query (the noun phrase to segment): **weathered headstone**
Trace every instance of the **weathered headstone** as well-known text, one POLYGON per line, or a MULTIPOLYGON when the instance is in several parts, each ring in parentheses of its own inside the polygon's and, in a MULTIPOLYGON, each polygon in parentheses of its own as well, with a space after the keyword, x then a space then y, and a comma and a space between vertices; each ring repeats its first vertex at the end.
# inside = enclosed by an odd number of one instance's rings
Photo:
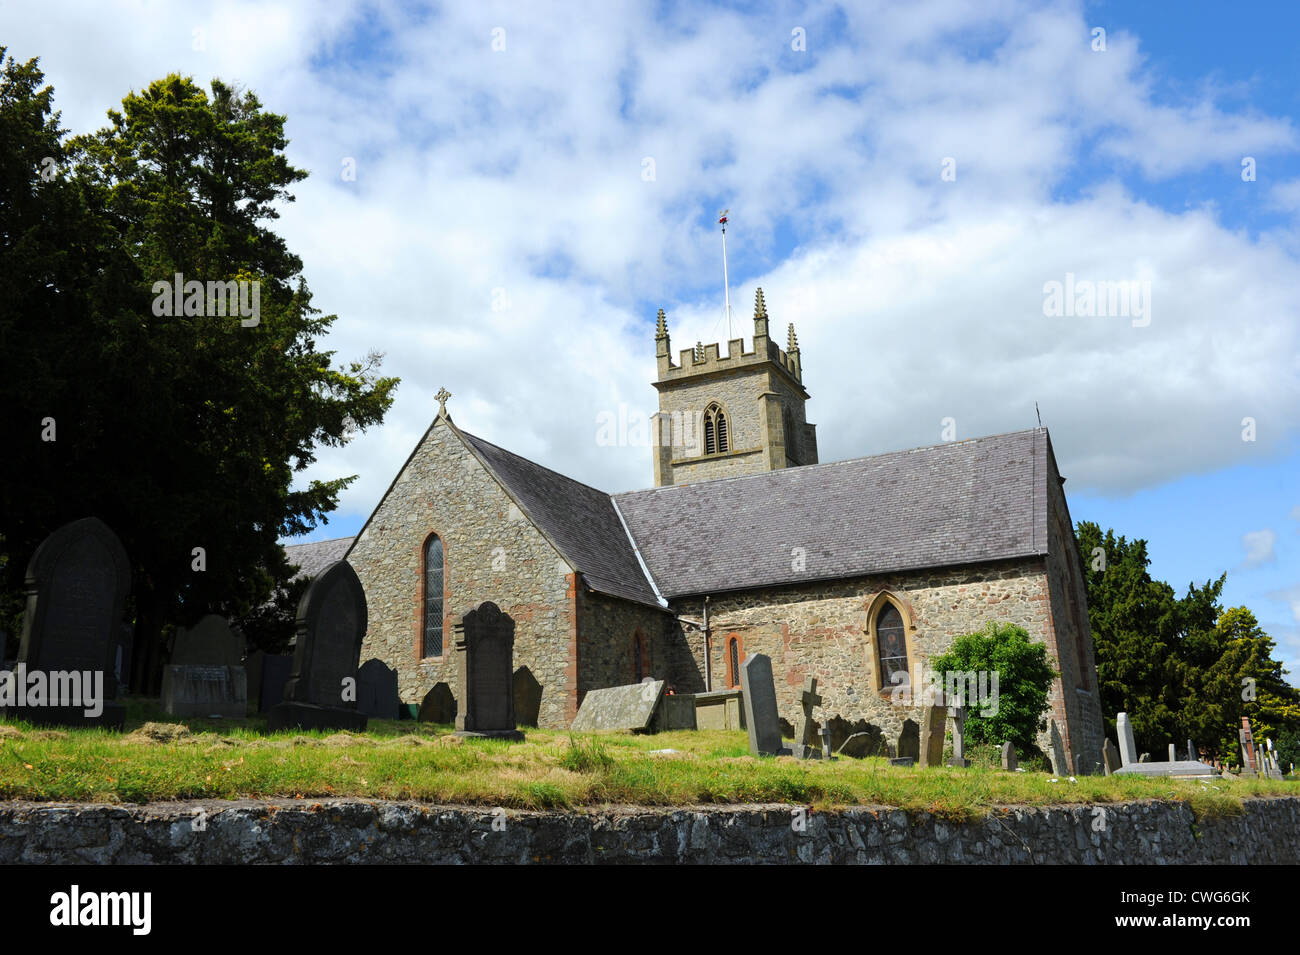
POLYGON ((800 698, 800 711, 795 725, 793 755, 798 759, 817 758, 820 754, 814 749, 815 737, 813 730, 813 709, 822 703, 822 698, 816 691, 818 679, 810 676, 805 682, 800 698))
POLYGON ((1049 753, 1053 774, 1059 777, 1069 775, 1070 767, 1066 757, 1062 738, 1055 720, 1050 720, 1048 725, 1050 745, 1049 753))
POLYGON ((397 671, 378 658, 371 658, 359 667, 357 678, 357 709, 369 718, 391 720, 398 719, 399 695, 399 683, 397 671))
POLYGON ((1243 757, 1242 775, 1256 776, 1260 771, 1260 767, 1257 760, 1253 737, 1248 717, 1242 717, 1239 733, 1243 757))
POLYGON ((240 719, 247 717, 248 703, 247 673, 243 665, 244 641, 230 626, 225 618, 215 614, 207 614, 192 628, 179 628, 174 639, 171 662, 162 669, 161 706, 168 715, 187 717, 211 716, 240 719))
POLYGON ((1008 741, 1003 743, 1001 750, 1001 761, 1002 769, 1008 771, 1015 771, 1018 767, 1018 759, 1015 747, 1013 743, 1008 741))
POLYGON ((427 692, 421 704, 417 718, 421 722, 430 722, 440 724, 455 724, 458 710, 458 702, 449 686, 446 682, 438 682, 427 692))
POLYGON ((866 756, 883 756, 887 747, 880 728, 863 718, 852 722, 836 714, 826 721, 826 725, 831 731, 831 752, 858 758, 866 756), (852 745, 852 752, 847 748, 850 737, 857 737, 852 745))
POLYGON ((660 699, 651 722, 651 732, 662 732, 698 729, 695 703, 692 694, 680 694, 668 693, 666 688, 660 699))
POLYGON ((43 724, 121 728, 125 718, 125 706, 116 701, 118 686, 116 671, 124 608, 131 581, 130 561, 117 536, 102 522, 92 516, 66 524, 49 535, 34 552, 26 571, 26 603, 20 647, 15 667, 16 688, 25 681, 18 674, 42 673, 49 685, 51 673, 76 674, 76 680, 60 679, 59 686, 67 688, 67 698, 27 699, 25 685, 6 710, 11 716, 43 724))
POLYGON ((516 719, 521 726, 537 727, 539 718, 543 687, 527 666, 521 666, 513 674, 512 682, 516 719))
POLYGON ((1122 765, 1126 766, 1138 762, 1138 756, 1132 727, 1126 712, 1121 712, 1117 714, 1116 722, 1119 751, 1122 765))
POLYGON ((368 621, 366 598, 360 581, 351 565, 345 560, 335 562, 314 578, 299 604, 296 627, 296 640, 292 673, 284 688, 284 700, 271 709, 267 717, 267 729, 272 732, 295 728, 365 730, 367 717, 357 710, 355 691, 360 652, 368 621))
POLYGON ((920 755, 919 765, 923 767, 937 767, 942 765, 942 760, 947 719, 947 707, 941 704, 923 707, 919 741, 920 755))
POLYGON ((176 665, 221 666, 242 666, 244 650, 243 640, 233 631, 226 619, 216 614, 208 614, 199 620, 193 628, 178 628, 175 638, 170 663, 176 665))
POLYGON ((965 707, 957 706, 952 709, 953 727, 953 755, 948 764, 953 767, 966 768, 970 766, 970 761, 964 757, 964 729, 966 717, 965 707))
POLYGON ((1168 762, 1177 762, 1178 760, 1175 744, 1171 742, 1167 746, 1168 752, 1168 762))
POLYGON ((588 732, 610 730, 623 730, 642 731, 651 729, 653 719, 661 701, 666 683, 660 679, 649 682, 589 690, 584 696, 571 728, 575 732, 588 732))
POLYGON ((781 755, 790 752, 782 746, 776 697, 770 658, 762 653, 749 656, 741 666, 742 694, 751 753, 755 755, 781 755))
POLYGON ((822 748, 822 756, 827 759, 835 760, 838 758, 832 753, 831 746, 831 741, 832 733, 828 724, 821 728, 822 748))
POLYGON ((1150 762, 1150 753, 1143 753, 1139 756, 1138 763, 1145 764, 1150 762))
POLYGON ((513 687, 513 651, 515 622, 494 603, 489 601, 465 614, 455 628, 455 650, 459 657, 459 694, 461 707, 456 719, 456 735, 521 740, 525 737, 516 727, 513 687))
POLYGON ((897 747, 897 759, 903 759, 920 760, 920 731, 919 724, 910 719, 904 719, 897 747))
POLYGON ((1198 759, 1198 754, 1195 746, 1192 740, 1188 738, 1187 743, 1187 760, 1194 761, 1198 759))
POLYGON ((1122 765, 1118 748, 1107 738, 1104 743, 1102 751, 1104 768, 1105 774, 1109 776, 1118 770, 1122 765))

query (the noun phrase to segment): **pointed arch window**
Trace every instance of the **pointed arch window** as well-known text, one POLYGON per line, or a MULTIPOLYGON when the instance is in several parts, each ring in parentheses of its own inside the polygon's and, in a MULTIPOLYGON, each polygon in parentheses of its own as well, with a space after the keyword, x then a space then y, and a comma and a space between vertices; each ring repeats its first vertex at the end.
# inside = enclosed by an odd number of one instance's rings
POLYGON ((715 454, 726 453, 729 449, 728 423, 725 412, 717 403, 711 403, 704 411, 704 432, 705 454, 715 454))
POLYGON ((443 656, 444 582, 445 565, 443 543, 437 535, 430 535, 425 544, 423 555, 423 585, 424 595, 422 641, 422 658, 443 656))
POLYGON ((879 611, 876 620, 876 630, 877 651, 881 666, 881 672, 886 676, 885 685, 892 684, 894 674, 908 673, 908 664, 905 625, 899 609, 891 602, 885 602, 879 611))
POLYGON ((740 686, 740 667, 742 660, 742 652, 739 637, 733 636, 727 640, 727 683, 729 688, 735 688, 740 686))

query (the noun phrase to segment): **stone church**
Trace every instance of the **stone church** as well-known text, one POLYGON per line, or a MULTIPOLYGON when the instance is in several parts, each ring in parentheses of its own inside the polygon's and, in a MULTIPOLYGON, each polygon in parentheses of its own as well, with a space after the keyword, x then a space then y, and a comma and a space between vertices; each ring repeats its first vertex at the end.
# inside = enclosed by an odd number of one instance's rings
POLYGON ((1013 621, 1046 646, 1059 675, 1049 699, 1071 766, 1077 752, 1090 767, 1102 750, 1103 732, 1082 570, 1049 434, 1040 428, 820 464, 814 424, 808 423, 800 351, 791 325, 784 351, 771 338, 762 289, 756 295, 752 349, 739 339, 681 350, 675 361, 663 311, 656 330, 658 413, 654 418, 653 488, 612 495, 567 477, 457 428, 439 394, 441 409, 356 537, 288 547, 289 556, 306 574, 345 556, 364 584, 370 616, 361 659, 377 657, 398 671, 402 701, 418 702, 437 681, 458 686, 452 628, 464 613, 490 600, 516 621, 515 666, 527 665, 543 686, 540 726, 568 727, 586 691, 655 676, 684 694, 738 687, 742 661, 755 652, 771 657, 781 714, 793 723, 804 678, 817 677, 824 702, 818 718, 866 719, 896 739, 904 719, 920 720, 920 700, 895 691, 909 682, 919 690, 930 660, 958 636, 997 621, 1013 621))

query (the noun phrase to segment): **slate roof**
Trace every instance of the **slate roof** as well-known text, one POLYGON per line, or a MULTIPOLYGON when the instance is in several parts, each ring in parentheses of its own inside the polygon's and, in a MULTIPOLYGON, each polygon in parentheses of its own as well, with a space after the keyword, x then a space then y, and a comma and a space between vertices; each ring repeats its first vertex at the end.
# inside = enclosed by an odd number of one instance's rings
POLYGON ((313 578, 332 563, 342 559, 353 541, 354 537, 342 537, 329 540, 284 546, 284 550, 289 563, 299 566, 299 570, 293 579, 302 577, 313 578))
POLYGON ((548 536, 593 589, 605 594, 659 606, 654 592, 646 578, 609 495, 514 454, 473 435, 460 431, 464 437, 518 502, 531 521, 548 536))
POLYGON ((1044 554, 1047 548, 1046 481, 1049 446, 1046 430, 1035 429, 844 461, 620 494, 614 498, 661 593, 672 597, 1044 554), (806 568, 796 571, 795 547, 806 549, 806 568))

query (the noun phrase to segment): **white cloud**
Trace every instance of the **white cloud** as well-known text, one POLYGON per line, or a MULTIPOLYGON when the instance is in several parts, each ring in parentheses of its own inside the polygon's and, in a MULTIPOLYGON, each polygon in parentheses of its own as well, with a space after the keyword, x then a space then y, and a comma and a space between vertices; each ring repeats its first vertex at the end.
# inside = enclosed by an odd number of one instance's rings
POLYGON ((1241 540, 1243 548, 1246 552, 1246 558, 1242 565, 1245 569, 1276 561, 1276 554, 1275 547, 1277 539, 1276 531, 1267 528, 1262 530, 1243 533, 1241 540))
POLYGON ((0 11, 0 33, 18 58, 40 54, 67 127, 86 132, 127 92, 173 69, 244 82, 288 122, 290 160, 313 171, 276 227, 304 260, 317 305, 340 316, 326 343, 344 360, 378 347, 403 383, 384 428, 323 452, 304 478, 360 473, 342 509, 367 514, 437 409, 432 394, 445 384, 458 425, 611 492, 650 483, 650 450, 596 444, 599 413, 654 410, 653 308, 667 308, 674 349, 720 338, 720 250, 710 213, 732 207, 733 302, 744 333, 755 284, 764 285, 776 339, 796 322, 823 461, 939 441, 940 419, 956 417, 959 438, 1032 426, 1037 400, 1071 487, 1114 493, 1272 455, 1284 445, 1300 402, 1300 275, 1290 234, 1252 238, 1220 224, 1211 208, 1165 212, 1107 179, 1077 199, 1056 192, 1098 157, 1153 180, 1297 146, 1289 121, 1225 112, 1206 91, 1178 104, 1157 100, 1138 37, 1111 31, 1106 54, 1093 54, 1080 6, 999 2, 977 6, 940 2, 842 12, 824 4, 761 17, 713 9, 684 10, 664 25, 638 5, 596 5, 582 14, 504 4, 461 5, 419 16, 397 5, 238 4, 66 8, 57 30, 0 11), (1046 318, 1041 287, 1070 273, 1093 280, 1150 280, 1153 318, 1145 328, 1121 318, 1046 318), (775 234, 794 228, 800 241, 793 254, 775 257, 775 234), (807 28, 808 53, 790 51, 791 25, 807 28), (340 181, 342 158, 357 158, 357 182, 340 181), (957 182, 940 181, 940 161, 957 159, 957 182), (1241 441, 1241 418, 1257 420, 1257 441, 1241 441), (491 51, 491 29, 506 28, 506 51, 491 51), (207 29, 205 51, 192 51, 192 29, 207 29), (493 290, 503 289, 511 307, 493 312, 493 290), (642 180, 643 157, 655 159, 655 181, 642 180), (970 41, 990 52, 977 58, 955 43, 970 41))

